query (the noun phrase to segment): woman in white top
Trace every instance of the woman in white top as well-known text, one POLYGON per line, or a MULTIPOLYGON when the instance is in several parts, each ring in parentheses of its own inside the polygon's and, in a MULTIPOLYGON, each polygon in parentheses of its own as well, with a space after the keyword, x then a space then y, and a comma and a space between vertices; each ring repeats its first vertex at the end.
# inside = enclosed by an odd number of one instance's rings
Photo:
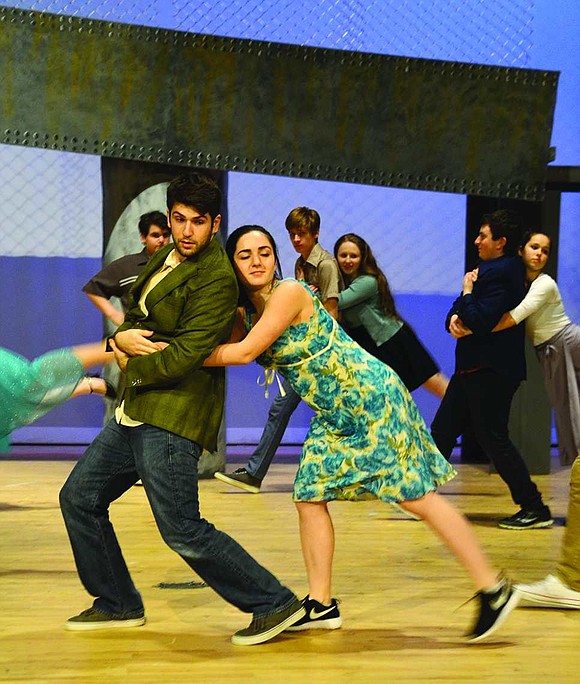
POLYGON ((524 237, 520 252, 526 268, 527 279, 530 285, 527 295, 518 306, 503 316, 495 331, 516 325, 525 320, 527 336, 531 339, 543 370, 548 397, 554 410, 561 464, 571 464, 580 452, 580 326, 572 323, 565 311, 557 284, 550 276, 542 272, 549 258, 551 241, 547 235, 537 232, 530 232, 524 237))
POLYGON ((525 235, 519 250, 526 268, 527 279, 530 285, 527 295, 517 307, 503 315, 493 332, 517 325, 525 319, 527 335, 534 345, 543 370, 548 396, 555 413, 561 462, 565 464, 572 463, 570 482, 570 493, 566 527, 561 549, 560 560, 554 573, 533 584, 521 584, 515 586, 523 601, 550 608, 580 609, 580 402, 579 397, 580 375, 580 326, 573 324, 565 312, 557 284, 550 276, 542 272, 549 258, 551 242, 548 236, 540 232, 530 232, 525 235))
POLYGON ((572 323, 566 314, 557 284, 550 276, 542 272, 548 260, 551 245, 550 238, 542 233, 533 233, 526 234, 520 250, 525 265, 530 288, 524 300, 514 309, 502 317, 497 329, 526 321, 526 331, 533 343, 543 370, 548 396, 555 414, 561 463, 566 464, 573 463, 570 481, 570 495, 565 533, 561 549, 560 560, 554 573, 533 584, 517 586, 521 598, 526 602, 549 608, 580 609, 580 355, 580 326, 572 323))

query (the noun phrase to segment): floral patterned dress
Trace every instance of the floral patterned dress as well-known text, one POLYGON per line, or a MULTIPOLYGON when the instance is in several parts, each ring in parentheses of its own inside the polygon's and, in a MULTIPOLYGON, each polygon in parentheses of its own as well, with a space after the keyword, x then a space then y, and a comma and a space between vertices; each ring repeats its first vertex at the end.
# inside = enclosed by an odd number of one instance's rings
POLYGON ((375 497, 387 502, 397 502, 419 498, 454 477, 455 471, 438 451, 424 422, 410 394, 396 373, 389 367, 365 351, 346 334, 314 296, 314 313, 309 321, 290 326, 257 360, 264 367, 276 370, 287 379, 293 388, 315 412, 304 445, 294 485, 294 501, 360 500, 375 497))
POLYGON ((0 347, 0 436, 5 436, 15 429, 32 422, 68 399, 83 376, 84 372, 81 362, 70 349, 61 349, 49 352, 31 361, 11 351, 0 347))

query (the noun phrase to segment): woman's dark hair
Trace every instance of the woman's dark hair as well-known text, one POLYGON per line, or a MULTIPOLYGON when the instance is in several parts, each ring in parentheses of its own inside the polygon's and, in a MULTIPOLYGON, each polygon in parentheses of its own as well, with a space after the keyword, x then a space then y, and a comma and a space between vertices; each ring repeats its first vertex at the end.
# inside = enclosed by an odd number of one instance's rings
POLYGON ((519 248, 521 250, 525 249, 524 248, 532 238, 535 234, 545 235, 549 239, 550 243, 550 249, 552 244, 552 240, 550 236, 549 236, 544 232, 540 230, 530 230, 525 232, 520 243, 519 248))
MULTIPOLYGON (((270 232, 263 227, 258 225, 243 225, 233 231, 228 237, 226 242, 225 249, 227 255, 237 276, 234 258, 238 241, 245 234, 256 231, 264 234, 270 243, 274 255, 276 266, 274 277, 277 280, 282 279, 282 272, 278 255, 277 247, 274 239, 270 232)), ((238 304, 239 305, 251 310, 254 308, 243 285, 240 282, 238 304)))
POLYGON ((373 276, 377 279, 380 307, 388 316, 401 319, 396 309, 395 303, 386 276, 379 267, 370 247, 364 239, 353 233, 349 233, 339 237, 334 246, 334 254, 336 259, 340 246, 345 242, 352 242, 359 248, 361 255, 361 260, 359 269, 359 273, 373 276))

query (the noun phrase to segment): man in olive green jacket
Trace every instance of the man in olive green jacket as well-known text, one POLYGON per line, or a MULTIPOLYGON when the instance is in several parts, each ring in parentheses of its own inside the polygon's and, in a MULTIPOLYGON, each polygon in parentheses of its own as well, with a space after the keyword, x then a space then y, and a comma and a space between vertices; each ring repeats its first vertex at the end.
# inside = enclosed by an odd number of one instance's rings
POLYGON ((144 604, 129 574, 108 515, 109 505, 141 478, 162 537, 218 594, 241 610, 253 614, 252 623, 232 636, 233 644, 250 645, 268 641, 306 614, 296 596, 256 561, 238 543, 200 516, 198 496, 198 460, 203 448, 214 450, 224 404, 224 369, 202 367, 203 361, 219 343, 227 340, 232 325, 238 294, 235 276, 224 251, 215 237, 219 227, 221 192, 209 176, 194 174, 177 178, 168 186, 168 220, 174 242, 152 257, 132 288, 127 315, 111 341, 118 365, 128 378, 122 404, 76 465, 60 493, 61 506, 81 582, 95 599, 92 607, 67 620, 68 630, 89 630, 116 627, 135 627, 145 624, 144 604))
POLYGON ((128 311, 125 322, 115 331, 115 341, 120 337, 119 333, 136 329, 146 329, 154 334, 145 340, 170 343, 162 352, 130 357, 126 365, 126 391, 124 395, 124 412, 132 419, 160 427, 194 441, 209 451, 214 451, 224 405, 225 374, 202 366, 203 361, 217 345, 229 339, 237 298, 237 284, 229 261, 217 239, 212 239, 200 255, 185 260, 172 270, 146 297, 147 315, 140 309, 139 300, 150 277, 162 267, 173 249, 171 244, 154 255, 132 289, 130 300, 133 305, 128 311))

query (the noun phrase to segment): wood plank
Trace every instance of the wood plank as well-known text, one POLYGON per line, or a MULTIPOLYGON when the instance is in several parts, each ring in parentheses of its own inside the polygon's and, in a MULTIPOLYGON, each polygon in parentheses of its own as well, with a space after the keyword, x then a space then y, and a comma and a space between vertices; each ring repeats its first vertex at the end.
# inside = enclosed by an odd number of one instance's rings
MULTIPOLYGON (((145 599, 148 621, 144 628, 86 633, 67 633, 62 626, 67 618, 91 604, 78 579, 58 505, 58 491, 74 463, 67 461, 3 461, 0 470, 0 682, 124 682, 129 678, 142 682, 275 682, 352 682, 381 681, 406 682, 578 682, 580 634, 580 611, 517 609, 493 641, 469 647, 460 640, 473 615, 474 603, 458 608, 471 594, 470 582, 460 568, 422 523, 410 520, 380 502, 334 503, 332 508, 337 534, 334 594, 341 599, 344 628, 333 633, 289 633, 268 644, 249 648, 234 647, 228 639, 250 620, 208 589, 160 589, 159 582, 184 583, 196 579, 182 561, 162 543, 142 488, 134 488, 112 506, 111 515, 133 576, 145 599)), ((536 581, 552 570, 558 558, 567 503, 569 471, 554 464, 553 473, 535 478, 560 523, 552 529, 516 532, 497 529, 495 520, 515 510, 503 482, 480 466, 458 465, 459 477, 442 489, 475 523, 478 534, 498 565, 517 581, 536 581)), ((290 493, 295 464, 274 465, 260 495, 249 495, 210 479, 200 482, 202 511, 213 523, 231 534, 302 597, 307 590, 297 531, 297 521, 290 493)))

